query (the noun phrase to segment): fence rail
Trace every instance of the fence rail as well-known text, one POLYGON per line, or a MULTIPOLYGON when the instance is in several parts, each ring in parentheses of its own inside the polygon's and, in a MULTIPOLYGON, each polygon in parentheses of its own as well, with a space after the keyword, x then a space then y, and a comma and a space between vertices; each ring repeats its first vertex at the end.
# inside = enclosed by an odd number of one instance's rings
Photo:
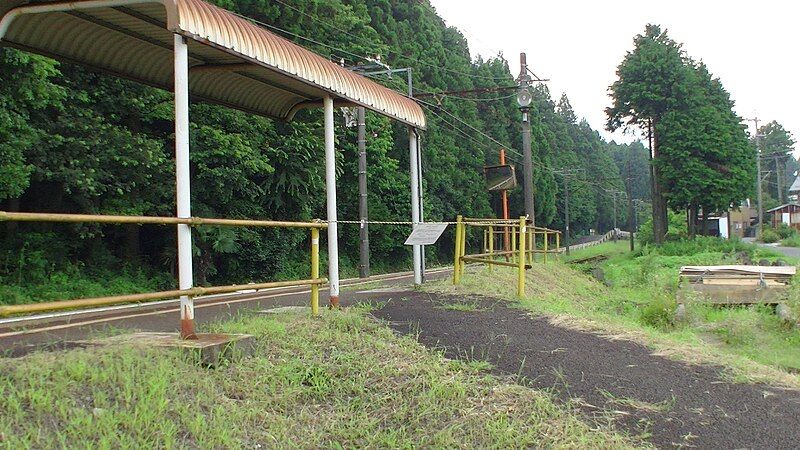
POLYGON ((247 289, 261 289, 282 287, 311 286, 311 296, 310 301, 312 314, 319 314, 319 287, 329 280, 319 277, 319 231, 329 226, 323 221, 298 222, 244 219, 224 219, 218 218, 139 216, 127 215, 107 215, 13 212, 0 211, 0 221, 16 222, 82 223, 171 225, 208 226, 262 227, 310 229, 311 246, 310 251, 310 279, 204 287, 193 287, 181 289, 155 292, 36 303, 28 304, 0 306, 0 317, 18 314, 26 314, 58 310, 112 305, 124 303, 144 302, 184 296, 190 298, 205 295, 229 293, 247 289))
POLYGON ((470 262, 487 264, 489 271, 494 265, 518 268, 517 295, 523 298, 525 289, 525 270, 531 269, 536 253, 543 253, 546 264, 548 253, 559 253, 560 231, 529 225, 526 217, 512 220, 457 217, 456 226, 454 261, 453 284, 459 284, 464 273, 465 263, 470 262), (483 228, 483 252, 475 254, 466 254, 467 230, 468 226, 483 228), (537 235, 542 235, 542 249, 536 249, 536 239, 537 235), (555 249, 548 247, 551 236, 555 241, 555 249), (495 246, 497 238, 502 238, 502 244, 495 246))

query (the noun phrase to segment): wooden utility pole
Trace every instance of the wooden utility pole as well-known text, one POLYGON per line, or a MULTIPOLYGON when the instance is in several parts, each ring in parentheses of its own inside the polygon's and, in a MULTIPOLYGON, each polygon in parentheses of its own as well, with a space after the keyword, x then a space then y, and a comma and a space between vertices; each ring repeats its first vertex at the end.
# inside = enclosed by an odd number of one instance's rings
POLYGON ((630 247, 630 251, 634 252, 634 233, 633 222, 634 220, 632 186, 632 167, 631 163, 632 155, 632 149, 628 156, 627 167, 627 176, 626 191, 628 199, 628 226, 630 247))
POLYGON ((565 221, 564 230, 565 228, 564 239, 565 251, 566 255, 570 255, 570 232, 569 205, 569 181, 567 176, 565 173, 564 178, 565 206, 564 215, 565 213, 565 221))
POLYGON ((759 120, 756 116, 754 119, 747 119, 754 122, 755 130, 756 160, 757 175, 756 179, 757 199, 758 229, 757 237, 761 238, 763 231, 763 196, 761 182, 761 164, 760 135, 758 125, 759 120))

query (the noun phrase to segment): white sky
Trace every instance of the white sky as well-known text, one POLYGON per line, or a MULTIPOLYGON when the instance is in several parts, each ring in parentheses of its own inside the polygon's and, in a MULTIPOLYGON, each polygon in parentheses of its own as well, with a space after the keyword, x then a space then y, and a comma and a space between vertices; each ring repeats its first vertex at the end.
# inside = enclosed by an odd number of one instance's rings
POLYGON ((633 36, 643 32, 646 23, 656 23, 667 29, 671 38, 684 44, 684 48, 695 60, 703 60, 715 76, 719 77, 735 101, 737 114, 750 119, 756 114, 764 123, 776 119, 800 141, 800 41, 797 22, 800 18, 800 3, 789 0, 724 1, 720 0, 677 0, 657 2, 617 2, 574 0, 494 0, 487 2, 456 0, 430 0, 448 25, 460 29, 468 40, 473 57, 479 54, 486 58, 502 51, 516 77, 519 71, 519 52, 526 51, 528 65, 539 77, 547 79, 553 98, 557 101, 562 92, 566 92, 577 115, 583 117, 606 137, 629 142, 633 136, 605 132, 604 108, 610 105, 606 89, 616 79, 615 70, 627 51, 633 48, 633 36))

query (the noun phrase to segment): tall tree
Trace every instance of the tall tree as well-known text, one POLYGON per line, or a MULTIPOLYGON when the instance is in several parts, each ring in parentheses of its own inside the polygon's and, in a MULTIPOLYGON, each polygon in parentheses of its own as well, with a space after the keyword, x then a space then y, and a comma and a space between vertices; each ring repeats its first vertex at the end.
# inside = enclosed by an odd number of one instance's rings
MULTIPOLYGON (((634 49, 627 54, 617 69, 618 80, 610 86, 610 94, 614 104, 605 110, 608 117, 607 128, 611 131, 624 127, 634 127, 652 135, 652 159, 659 159, 661 142, 660 131, 664 129, 658 125, 666 113, 679 107, 687 91, 687 83, 690 72, 684 63, 684 53, 680 45, 671 39, 658 25, 647 24, 644 34, 637 35, 634 39, 634 49)), ((666 199, 662 187, 662 177, 658 164, 651 164, 654 241, 658 244, 662 243, 668 227, 666 199)))

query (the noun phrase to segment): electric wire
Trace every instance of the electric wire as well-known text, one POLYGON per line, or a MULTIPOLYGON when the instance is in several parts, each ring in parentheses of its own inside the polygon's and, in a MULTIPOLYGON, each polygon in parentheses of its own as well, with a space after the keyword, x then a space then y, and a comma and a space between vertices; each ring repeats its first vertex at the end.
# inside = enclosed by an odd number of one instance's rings
MULTIPOLYGON (((495 81, 509 79, 506 77, 495 77, 480 75, 466 73, 434 64, 424 62, 418 59, 406 56, 399 52, 389 49, 386 54, 392 55, 399 59, 415 62, 415 63, 459 75, 470 77, 474 79, 494 80, 495 81)), ((307 13, 281 0, 275 0, 276 2, 301 14, 319 23, 326 25, 336 31, 359 40, 363 43, 374 45, 375 43, 364 39, 364 37, 356 35, 340 28, 335 25, 312 14, 307 13)), ((371 59, 362 55, 358 55, 317 42, 318 45, 324 45, 335 50, 340 51, 367 61, 371 61, 371 59)), ((282 30, 295 36, 304 39, 309 39, 302 36, 282 30)), ((387 45, 381 41, 380 44, 387 45)))
MULTIPOLYGON (((236 12, 231 12, 235 15, 250 22, 305 41, 345 54, 366 62, 372 62, 371 58, 336 47, 281 28, 243 15, 236 12)), ((415 98, 414 100, 428 107, 429 110, 436 108, 470 129, 515 155, 524 158, 522 154, 510 146, 506 146, 482 131, 474 127, 444 108, 415 98)), ((398 54, 400 58, 457 74, 478 79, 507 80, 509 77, 489 77, 465 73, 427 63, 398 54)), ((356 38, 356 36, 314 16, 288 5, 280 0, 275 1, 321 23, 326 24, 338 31, 356 38)), ((467 134, 448 121, 443 120, 442 116, 432 112, 452 128, 480 145, 485 145, 467 134)), ((556 170, 536 160, 532 160, 532 163, 542 169, 552 173, 556 170)), ((495 101, 513 97, 516 93, 508 96, 495 99, 481 99, 481 101, 495 101)), ((606 187, 584 180, 580 181, 605 190, 606 187)), ((436 95, 434 92, 420 90, 418 91, 436 95)), ((453 97, 467 100, 462 97, 444 95, 449 98, 453 97)), ((523 163, 513 158, 508 158, 519 164, 523 163)))

